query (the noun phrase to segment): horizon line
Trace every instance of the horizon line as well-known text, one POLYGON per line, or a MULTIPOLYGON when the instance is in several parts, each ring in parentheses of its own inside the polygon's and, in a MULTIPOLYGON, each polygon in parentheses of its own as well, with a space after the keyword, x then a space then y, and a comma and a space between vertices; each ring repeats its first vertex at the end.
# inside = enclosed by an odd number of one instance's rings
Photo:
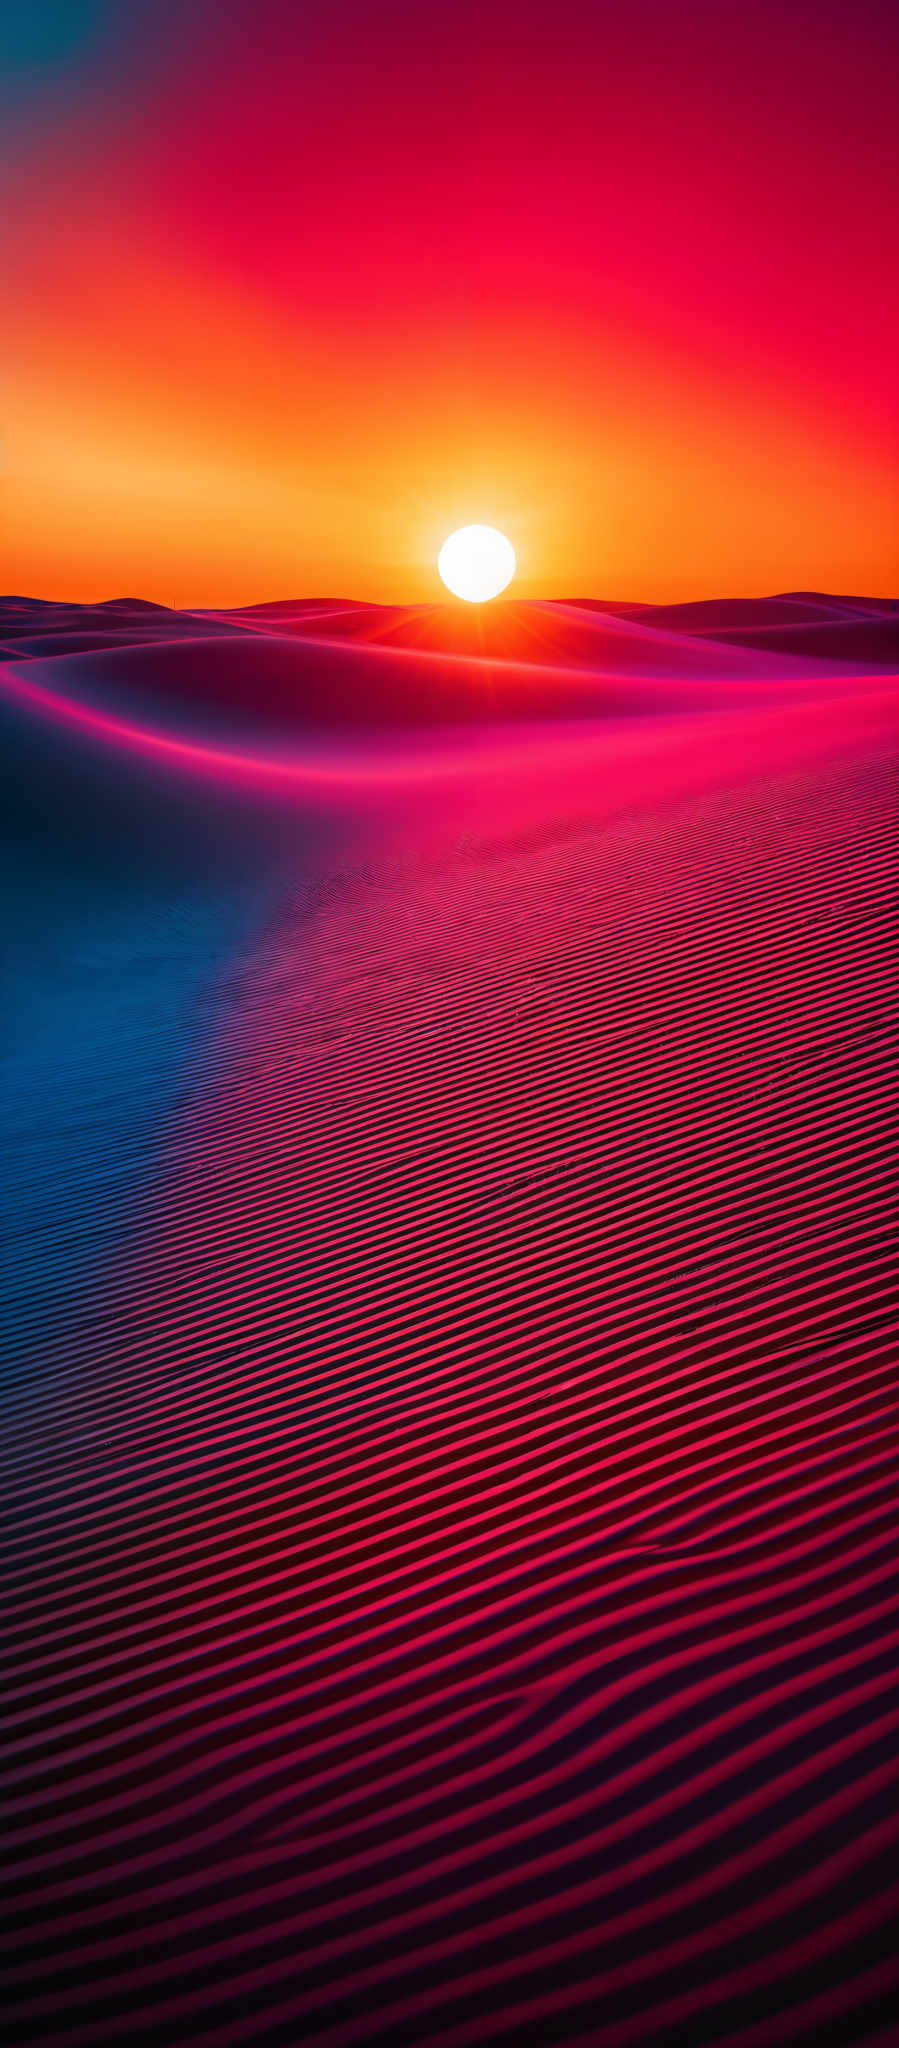
POLYGON ((449 597, 398 599, 359 598, 327 591, 254 598, 237 603, 170 602, 133 591, 102 597, 79 598, 14 591, 0 593, 0 604, 43 604, 90 610, 115 605, 138 604, 173 613, 231 614, 277 606, 340 605, 389 611, 442 611, 474 616, 484 610, 512 605, 587 604, 625 607, 629 609, 672 609, 703 603, 756 603, 810 599, 896 606, 899 598, 895 592, 839 591, 806 586, 749 592, 718 590, 703 596, 634 599, 589 592, 539 597, 501 594, 480 604, 449 597))

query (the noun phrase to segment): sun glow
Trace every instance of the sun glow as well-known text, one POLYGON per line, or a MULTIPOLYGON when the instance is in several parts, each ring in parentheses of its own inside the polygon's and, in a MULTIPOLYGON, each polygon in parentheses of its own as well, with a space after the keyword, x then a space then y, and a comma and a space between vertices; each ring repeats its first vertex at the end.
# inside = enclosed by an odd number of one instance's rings
POLYGON ((443 544, 438 559, 438 570, 443 582, 453 595, 472 603, 480 603, 495 597, 509 585, 515 573, 516 559, 514 549, 508 539, 496 529, 485 525, 472 525, 454 531, 443 544))

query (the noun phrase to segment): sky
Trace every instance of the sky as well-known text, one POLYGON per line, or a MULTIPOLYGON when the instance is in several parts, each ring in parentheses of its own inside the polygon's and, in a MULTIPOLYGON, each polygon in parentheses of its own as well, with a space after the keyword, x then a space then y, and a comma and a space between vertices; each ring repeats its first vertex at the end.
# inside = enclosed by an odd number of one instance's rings
POLYGON ((1 34, 0 244, 6 311, 0 360, 1 588, 80 601, 133 593, 170 604, 223 606, 309 594, 413 603, 443 596, 434 565, 445 534, 467 521, 499 525, 516 547, 521 595, 659 600, 808 588, 895 595, 899 589, 899 315, 895 91, 899 18, 892 0, 761 0, 747 8, 637 0, 613 10, 594 0, 455 0, 450 10, 373 0, 7 0, 1 34))

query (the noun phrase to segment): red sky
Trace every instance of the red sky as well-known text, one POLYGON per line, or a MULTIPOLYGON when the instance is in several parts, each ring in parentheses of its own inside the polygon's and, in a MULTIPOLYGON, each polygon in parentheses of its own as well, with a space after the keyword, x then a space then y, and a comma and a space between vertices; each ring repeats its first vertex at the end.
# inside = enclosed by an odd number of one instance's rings
POLYGON ((304 593, 414 600, 439 595, 435 559, 446 531, 472 519, 499 524, 516 544, 520 593, 660 599, 805 587, 894 594, 898 587, 896 16, 885 4, 682 9, 645 0, 617 16, 579 0, 532 8, 463 0, 445 13, 361 2, 108 7, 82 0, 38 0, 14 27, 7 77, 3 254, 14 302, 3 351, 4 588, 81 599, 130 593, 186 604, 227 604, 304 593))

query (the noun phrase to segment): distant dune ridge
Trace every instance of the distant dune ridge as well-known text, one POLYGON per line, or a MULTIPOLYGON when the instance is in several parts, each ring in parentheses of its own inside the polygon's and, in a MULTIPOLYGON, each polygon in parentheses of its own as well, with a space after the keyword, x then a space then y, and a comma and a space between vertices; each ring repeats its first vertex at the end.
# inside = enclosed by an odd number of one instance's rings
POLYGON ((0 600, 0 808, 10 1000, 3 1009, 4 1143, 0 1757, 9 1879, 0 1960, 7 2038, 54 2048, 298 2048, 894 2048, 899 1990, 895 1153, 898 605, 883 600, 790 593, 671 607, 581 602, 382 608, 325 598, 188 614, 126 597, 91 606, 0 600))
POLYGON ((300 746, 305 733, 358 736, 369 730, 403 732, 449 726, 746 706, 784 698, 840 694, 846 677, 876 681, 899 667, 899 611, 889 602, 799 594, 763 600, 728 600, 659 607, 580 603, 497 602, 487 606, 375 606, 323 600, 284 601, 230 613, 176 612, 128 597, 94 606, 31 605, 27 599, 0 599, 0 655, 50 698, 145 718, 150 726, 210 736, 225 730, 274 735, 300 746))

